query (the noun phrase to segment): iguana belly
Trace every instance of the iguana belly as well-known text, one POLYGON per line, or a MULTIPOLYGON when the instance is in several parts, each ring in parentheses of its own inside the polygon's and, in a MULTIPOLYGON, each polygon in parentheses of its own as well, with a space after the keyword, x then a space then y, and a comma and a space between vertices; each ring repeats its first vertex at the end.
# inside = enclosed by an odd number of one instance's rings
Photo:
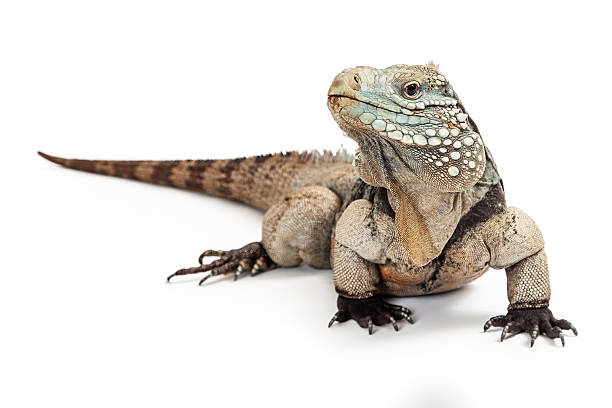
POLYGON ((405 296, 411 296, 438 293, 453 290, 478 278, 488 270, 490 255, 485 245, 473 235, 469 234, 462 239, 450 245, 436 258, 428 264, 421 267, 415 267, 406 259, 401 250, 395 251, 390 251, 390 256, 386 263, 378 266, 380 272, 382 292, 390 295, 405 296))

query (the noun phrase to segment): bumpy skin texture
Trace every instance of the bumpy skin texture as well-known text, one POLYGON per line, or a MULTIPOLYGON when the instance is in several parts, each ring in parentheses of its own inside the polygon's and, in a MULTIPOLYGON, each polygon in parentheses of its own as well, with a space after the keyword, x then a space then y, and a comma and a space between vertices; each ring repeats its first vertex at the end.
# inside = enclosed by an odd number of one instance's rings
POLYGON ((477 127, 448 81, 432 63, 424 66, 395 65, 385 69, 358 67, 345 70, 334 79, 328 93, 328 108, 341 129, 359 145, 355 158, 343 151, 336 154, 303 153, 293 152, 226 160, 146 161, 96 161, 64 159, 41 154, 45 158, 70 168, 195 190, 242 202, 265 211, 261 240, 232 251, 207 250, 200 257, 198 267, 182 269, 170 276, 207 272, 200 284, 211 276, 230 275, 237 277, 247 269, 253 274, 280 266, 290 267, 305 263, 316 268, 332 268, 335 288, 338 293, 338 310, 329 325, 352 319, 372 333, 374 325, 391 324, 397 331, 400 318, 413 322, 408 309, 384 302, 380 296, 413 296, 449 291, 477 279, 489 268, 507 269, 508 315, 494 317, 486 323, 485 330, 492 326, 504 327, 502 341, 508 332, 529 332, 533 342, 540 333, 564 341, 562 330, 576 330, 568 321, 555 319, 549 309, 550 285, 543 238, 536 224, 521 210, 506 205, 501 177, 477 127), (202 259, 213 255, 220 259, 205 264, 202 259))
POLYGON ((335 216, 341 205, 341 200, 332 190, 321 186, 308 186, 300 189, 287 195, 284 199, 270 208, 265 214, 263 224, 262 242, 270 257, 279 265, 289 267, 298 265, 304 262, 313 267, 323 269, 330 268, 330 237, 335 216))
MULTIPOLYGON (((335 234, 334 281, 341 296, 360 301, 378 295, 418 295, 454 289, 482 275, 489 267, 506 269, 508 282, 509 313, 505 321, 514 321, 517 309, 529 316, 549 312, 550 287, 543 238, 535 223, 521 210, 506 206, 501 179, 478 130, 445 77, 432 64, 427 66, 393 66, 383 70, 367 67, 345 70, 334 79, 329 91, 328 106, 339 126, 358 143, 357 168, 360 176, 366 183, 386 189, 393 215, 380 211, 365 200, 357 200, 350 204, 339 219, 335 234), (353 260, 357 255, 361 262, 353 260)), ((555 330, 540 329, 541 324, 555 318, 550 313, 550 319, 521 318, 530 324, 516 323, 511 328, 521 331, 533 330, 557 338, 555 330)))

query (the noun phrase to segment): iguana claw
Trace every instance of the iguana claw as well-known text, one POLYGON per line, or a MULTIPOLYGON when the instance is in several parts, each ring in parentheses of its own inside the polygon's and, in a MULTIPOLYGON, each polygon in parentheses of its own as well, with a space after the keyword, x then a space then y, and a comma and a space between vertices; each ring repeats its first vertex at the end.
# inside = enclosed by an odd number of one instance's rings
POLYGON ((491 318, 484 324, 484 328, 483 329, 485 332, 492 326, 494 322, 504 318, 506 316, 502 315, 498 315, 491 318))
POLYGON ((511 326, 510 324, 507 324, 503 329, 501 333, 501 337, 500 341, 503 342, 504 338, 505 340, 506 335, 508 332, 511 326))
POLYGON ((539 326, 536 324, 535 324, 531 332, 531 336, 530 347, 533 347, 534 344, 536 339, 539 334, 539 326))
POLYGON ((399 331, 399 328, 397 324, 395 319, 393 317, 389 317, 389 319, 393 327, 396 332, 399 331))
POLYGON ((198 284, 200 286, 208 279, 212 276, 213 276, 213 275, 209 273, 210 274, 208 274, 201 279, 198 284))
POLYGON ((328 324, 328 328, 330 328, 339 318, 341 312, 336 312, 328 324))

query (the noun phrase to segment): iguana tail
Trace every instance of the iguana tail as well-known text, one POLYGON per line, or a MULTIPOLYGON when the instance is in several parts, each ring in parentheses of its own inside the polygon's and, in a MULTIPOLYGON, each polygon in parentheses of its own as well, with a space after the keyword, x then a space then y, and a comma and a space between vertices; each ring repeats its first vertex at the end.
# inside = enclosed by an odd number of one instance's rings
POLYGON ((322 155, 317 152, 290 152, 223 160, 132 161, 84 160, 59 158, 39 152, 40 156, 55 163, 72 169, 142 181, 196 191, 241 202, 265 210, 282 198, 288 192, 306 185, 327 185, 331 174, 342 172, 351 165, 352 157, 341 149, 336 155, 325 151, 322 155))

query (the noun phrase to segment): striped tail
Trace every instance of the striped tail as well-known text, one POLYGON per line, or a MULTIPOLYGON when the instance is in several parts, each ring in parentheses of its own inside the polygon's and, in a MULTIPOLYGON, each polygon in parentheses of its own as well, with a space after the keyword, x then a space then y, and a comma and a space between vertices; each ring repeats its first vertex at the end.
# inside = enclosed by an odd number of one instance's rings
POLYGON ((40 152, 37 153, 45 159, 68 168, 94 173, 108 175, 196 191, 240 202, 265 210, 282 198, 288 192, 307 184, 328 184, 323 180, 318 180, 325 177, 326 169, 350 166, 351 156, 342 151, 335 155, 327 151, 322 155, 316 152, 290 152, 223 160, 132 161, 84 160, 59 158, 40 152))

